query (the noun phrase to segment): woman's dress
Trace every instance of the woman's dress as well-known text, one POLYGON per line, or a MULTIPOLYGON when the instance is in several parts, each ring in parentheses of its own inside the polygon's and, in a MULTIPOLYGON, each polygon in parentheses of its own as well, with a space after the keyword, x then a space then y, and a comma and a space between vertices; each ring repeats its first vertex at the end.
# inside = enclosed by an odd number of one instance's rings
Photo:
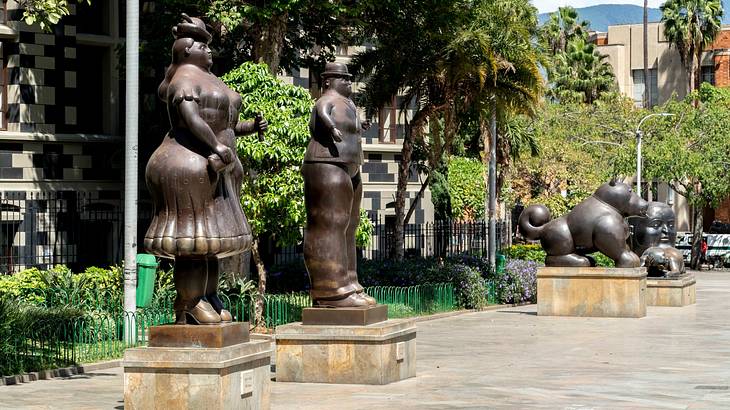
POLYGON ((241 97, 210 73, 201 80, 201 70, 190 66, 183 66, 172 76, 167 92, 167 102, 172 128, 149 160, 146 170, 146 182, 153 199, 154 209, 153 219, 145 237, 145 246, 150 253, 163 257, 221 258, 243 252, 251 248, 252 236, 240 203, 240 193, 242 178, 242 166, 236 155, 234 128, 237 123, 241 104, 241 97), (225 166, 211 148, 190 130, 187 125, 189 120, 181 116, 180 105, 183 101, 194 101, 198 106, 200 116, 210 127, 219 143, 227 146, 233 150, 233 161, 225 166))

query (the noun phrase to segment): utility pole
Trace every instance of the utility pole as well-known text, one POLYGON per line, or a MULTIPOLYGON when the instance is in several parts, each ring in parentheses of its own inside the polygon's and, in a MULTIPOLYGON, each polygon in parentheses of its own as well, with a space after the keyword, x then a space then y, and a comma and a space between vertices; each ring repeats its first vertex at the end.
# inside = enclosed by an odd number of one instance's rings
POLYGON ((648 0, 644 0, 643 21, 643 65, 644 87, 644 105, 643 103, 644 108, 650 108, 651 103, 650 98, 651 97, 650 90, 649 70, 648 63, 648 0))
POLYGON ((489 173, 488 178, 489 182, 488 195, 489 193, 488 216, 488 253, 490 270, 496 273, 496 223, 495 219, 496 199, 496 155, 497 133, 496 119, 497 113, 497 101, 495 95, 492 104, 491 115, 490 134, 489 173))
POLYGON ((139 68, 139 0, 126 0, 126 25, 125 68, 126 78, 125 131, 124 217, 124 309, 126 316, 124 334, 127 343, 136 343, 136 325, 135 321, 137 276, 136 267, 137 238, 138 174, 138 110, 139 68))

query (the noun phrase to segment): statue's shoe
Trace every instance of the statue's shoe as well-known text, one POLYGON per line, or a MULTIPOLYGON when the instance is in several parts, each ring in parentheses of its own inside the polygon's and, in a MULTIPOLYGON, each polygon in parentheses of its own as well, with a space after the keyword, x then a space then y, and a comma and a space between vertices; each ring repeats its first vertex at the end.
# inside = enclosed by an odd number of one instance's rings
POLYGON ((373 306, 377 305, 377 303, 376 299, 368 295, 363 291, 359 293, 356 293, 361 297, 366 300, 369 306, 373 306))
POLYGON ((318 307, 337 308, 354 307, 361 308, 370 306, 367 300, 357 293, 353 293, 342 299, 332 300, 315 300, 313 306, 318 307))
POLYGON ((222 322, 231 322, 233 319, 231 313, 225 309, 222 302, 216 293, 212 293, 214 294, 207 295, 205 299, 208 301, 213 308, 220 316, 222 322))
POLYGON ((201 299, 192 309, 180 311, 177 312, 177 324, 216 324, 221 322, 221 317, 209 303, 201 299))

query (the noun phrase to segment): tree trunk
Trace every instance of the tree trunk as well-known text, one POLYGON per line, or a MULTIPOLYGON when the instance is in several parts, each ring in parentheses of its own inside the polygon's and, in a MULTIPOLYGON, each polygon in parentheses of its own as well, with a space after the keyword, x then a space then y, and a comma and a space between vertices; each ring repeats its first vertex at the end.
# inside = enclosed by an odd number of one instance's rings
POLYGON ((407 124, 401 154, 401 158, 398 169, 398 179, 396 192, 395 209, 396 222, 394 229, 395 238, 392 242, 394 247, 391 251, 393 258, 398 261, 403 260, 404 256, 404 238, 405 216, 405 198, 407 190, 408 177, 413 149, 412 142, 412 129, 413 123, 409 127, 407 124))
POLYGON ((424 181, 421 186, 418 193, 415 198, 412 202, 407 214, 405 216, 404 221, 404 225, 407 225, 419 202, 424 192, 430 181, 431 176, 429 175, 424 181))
POLYGON ((254 326, 263 325, 263 314, 265 297, 266 287, 267 273, 259 252, 258 242, 258 238, 255 237, 252 244, 251 252, 256 266, 259 279, 258 280, 258 291, 255 303, 255 307, 254 326))
POLYGON ((265 63, 269 68, 273 76, 278 74, 287 26, 288 13, 284 12, 283 14, 274 16, 265 24, 252 27, 254 34, 253 48, 252 52, 254 61, 265 63))
POLYGON ((690 267, 693 269, 699 269, 700 263, 700 248, 702 239, 703 231, 703 209, 696 205, 693 206, 694 221, 692 243, 691 252, 690 267))

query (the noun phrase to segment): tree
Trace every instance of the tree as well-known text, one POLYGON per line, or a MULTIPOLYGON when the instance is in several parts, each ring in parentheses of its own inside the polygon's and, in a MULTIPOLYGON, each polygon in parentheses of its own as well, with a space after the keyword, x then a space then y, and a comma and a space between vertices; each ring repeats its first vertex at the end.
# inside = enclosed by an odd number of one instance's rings
POLYGON ((371 42, 375 47, 360 53, 353 59, 351 70, 367 80, 358 102, 371 114, 391 103, 394 96, 404 92, 400 111, 406 120, 401 157, 399 164, 395 206, 396 219, 394 247, 391 251, 395 259, 402 259, 404 255, 404 226, 407 222, 405 208, 405 196, 411 167, 414 143, 425 139, 426 125, 431 119, 446 108, 445 84, 439 64, 442 59, 442 53, 457 28, 462 23, 467 2, 460 0, 421 0, 405 2, 394 0, 386 0, 379 2, 365 2, 360 12, 361 25, 359 35, 363 42, 371 42), (410 118, 405 114, 409 109, 414 112, 410 118))
POLYGON ((595 45, 582 38, 570 40, 565 52, 560 52, 553 57, 553 69, 550 76, 553 86, 549 93, 560 101, 578 101, 590 104, 597 100, 601 94, 615 90, 616 85, 612 67, 607 60, 607 55, 603 55, 595 49, 595 45))
MULTIPOLYGON (((58 23, 62 17, 69 15, 68 0, 18 0, 18 8, 23 9, 23 18, 26 24, 32 25, 37 23, 42 30, 50 31, 51 27, 58 23)), ((79 3, 91 4, 91 0, 80 0, 79 3)))
POLYGON ((506 178, 509 182, 503 189, 507 200, 527 205, 539 203, 547 205, 554 217, 562 215, 590 194, 601 184, 612 178, 631 174, 635 167, 634 128, 644 112, 634 106, 633 101, 625 98, 611 96, 601 98, 590 105, 578 103, 544 104, 538 107, 535 119, 529 124, 540 151, 540 156, 524 156, 517 159, 515 165, 506 178))
POLYGON ((453 217, 459 220, 469 221, 483 218, 485 213, 484 200, 486 191, 486 187, 482 176, 484 173, 484 166, 478 159, 472 158, 467 158, 454 156, 450 160, 448 166, 449 171, 448 176, 448 190, 452 206, 453 217))
POLYGON ((242 95, 243 100, 242 119, 253 119, 259 112, 270 124, 262 143, 254 137, 239 138, 237 144, 238 154, 244 168, 244 179, 241 202, 253 233, 252 253, 259 278, 259 297, 256 304, 256 323, 261 321, 267 273, 259 253, 260 234, 271 233, 279 245, 295 244, 301 237, 300 229, 305 219, 303 181, 300 170, 309 137, 308 121, 313 101, 307 89, 284 83, 270 74, 267 66, 262 64, 246 63, 224 75, 222 79, 229 87, 242 95))
POLYGON ((578 21, 578 12, 572 7, 566 6, 564 7, 559 7, 557 12, 550 13, 548 22, 544 23, 540 30, 540 39, 547 52, 551 55, 555 55, 566 50, 569 42, 575 39, 585 39, 588 33, 590 24, 586 21, 578 21))
POLYGON ((668 181, 672 189, 684 196, 692 207, 693 219, 693 240, 691 266, 697 268, 699 261, 699 248, 703 230, 703 211, 706 206, 716 206, 730 195, 730 180, 727 176, 730 171, 730 136, 727 131, 730 127, 730 95, 726 92, 719 92, 713 87, 705 82, 699 90, 683 101, 669 101, 661 108, 661 112, 673 112, 676 116, 655 121, 652 128, 648 128, 644 154, 646 176, 668 181))
POLYGON ((207 15, 219 24, 222 35, 231 46, 227 47, 238 60, 261 62, 267 65, 271 73, 278 74, 282 68, 288 70, 308 67, 315 70, 329 60, 333 60, 335 47, 347 43, 352 25, 356 24, 353 18, 357 14, 355 5, 342 0, 211 0, 207 15))
POLYGON ((668 41, 677 48, 680 58, 686 69, 688 82, 688 92, 692 92, 698 87, 700 75, 699 67, 702 55, 706 47, 712 43, 721 30, 723 11, 722 2, 718 0, 667 0, 660 8, 664 25, 664 34, 668 41))

